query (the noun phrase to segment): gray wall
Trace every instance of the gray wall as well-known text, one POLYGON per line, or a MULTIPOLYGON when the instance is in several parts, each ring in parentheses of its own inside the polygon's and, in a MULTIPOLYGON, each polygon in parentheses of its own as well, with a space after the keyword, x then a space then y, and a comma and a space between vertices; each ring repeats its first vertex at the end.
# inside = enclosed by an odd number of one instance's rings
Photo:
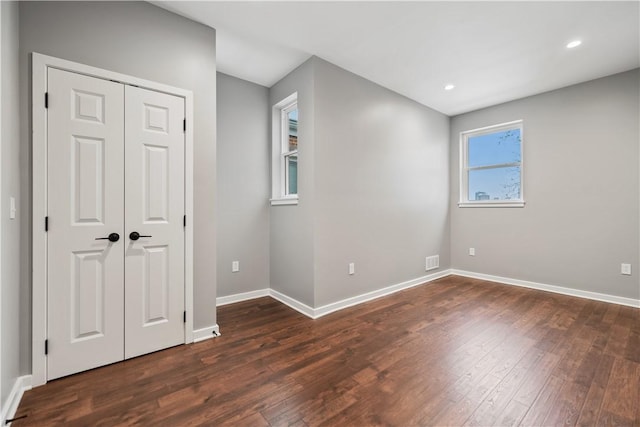
MULTIPOLYGON (((30 219, 31 157, 30 122, 31 52, 37 52, 194 91, 195 122, 194 127, 194 202, 195 206, 194 231, 195 238, 194 257, 194 320, 196 329, 211 326, 216 323, 216 246, 214 201, 216 185, 216 87, 215 30, 143 2, 20 2, 20 48, 21 148, 20 158, 21 172, 21 202, 23 222, 21 228, 22 288, 30 290, 30 219)), ((30 294, 22 301, 21 314, 23 372, 29 371, 30 359, 30 294)))
POLYGON ((441 269, 449 268, 449 174, 449 121, 448 117, 320 59, 314 56, 273 87, 270 94, 271 106, 297 90, 299 106, 299 204, 295 206, 275 206, 271 208, 271 287, 312 307, 316 307, 427 275, 424 268, 426 256, 440 254, 441 269), (349 262, 356 262, 356 275, 348 276, 349 262))
POLYGON ((314 307, 314 258, 313 249, 314 185, 313 181, 314 119, 314 63, 317 59, 311 58, 289 74, 270 89, 269 114, 271 114, 271 107, 294 92, 298 93, 299 124, 298 131, 298 183, 299 205, 271 206, 270 211, 270 274, 271 288, 310 306, 314 307))
POLYGON ((218 254, 217 259, 218 297, 269 288, 269 235, 270 161, 270 109, 268 88, 220 73, 217 74, 217 182, 218 254), (231 272, 231 261, 240 261, 240 271, 236 273, 231 272))
POLYGON ((639 139, 639 89, 640 73, 638 69, 631 71, 454 117, 451 122, 451 223, 452 229, 451 250, 453 268, 631 298, 640 299, 639 273, 639 139), (459 132, 466 130, 510 121, 524 118, 524 192, 526 203, 525 208, 458 208, 456 204, 459 198, 459 132), (622 276, 619 269, 622 262, 633 263, 633 276, 622 276), (476 257, 468 256, 468 247, 476 247, 476 257))
POLYGON ((4 2, 0 3, 1 12, 0 35, 1 43, 1 115, 1 177, 0 202, 1 216, 1 275, 0 290, 1 294, 0 321, 1 374, 0 406, 2 410, 8 409, 3 407, 16 379, 20 374, 20 249, 21 245, 20 232, 20 224, 29 221, 23 221, 24 214, 19 208, 15 219, 9 219, 9 197, 16 197, 17 208, 24 195, 20 190, 20 170, 19 165, 20 147, 18 106, 20 102, 18 94, 19 71, 18 66, 18 2, 4 2))
POLYGON ((449 117, 318 58, 315 63, 315 301, 316 307, 426 275, 425 256, 440 254, 440 269, 450 268, 449 253, 449 117), (348 276, 349 262, 355 262, 356 275, 348 276))

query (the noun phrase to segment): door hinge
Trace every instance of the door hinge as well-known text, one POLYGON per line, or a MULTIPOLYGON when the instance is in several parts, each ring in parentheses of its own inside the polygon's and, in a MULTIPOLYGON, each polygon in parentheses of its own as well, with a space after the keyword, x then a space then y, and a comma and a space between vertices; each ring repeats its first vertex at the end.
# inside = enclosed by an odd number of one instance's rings
POLYGON ((48 100, 49 96, 48 98, 48 92, 45 92, 44 97, 44 104, 45 108, 48 108, 48 102, 49 104, 48 100))
POLYGON ((45 219, 45 232, 48 232, 49 224, 48 216, 46 216, 45 219))
POLYGON ((184 215, 183 218, 183 227, 186 227, 186 215, 184 215))
POLYGON ((186 132, 186 119, 187 118, 183 119, 183 131, 186 132))
POLYGON ((46 339, 44 345, 44 351, 45 355, 48 355, 48 339, 46 339))
POLYGON ((184 311, 183 314, 183 323, 186 323, 186 311, 184 311))

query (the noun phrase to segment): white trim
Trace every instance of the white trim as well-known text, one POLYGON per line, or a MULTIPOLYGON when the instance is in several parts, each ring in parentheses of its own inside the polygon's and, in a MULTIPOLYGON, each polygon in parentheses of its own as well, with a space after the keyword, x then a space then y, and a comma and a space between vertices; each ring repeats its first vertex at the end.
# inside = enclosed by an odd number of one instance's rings
POLYGON ((47 163, 46 159, 47 147, 46 131, 47 127, 47 115, 44 106, 43 94, 47 91, 47 58, 38 54, 32 54, 32 61, 32 172, 32 378, 33 385, 38 386, 46 383, 46 357, 44 353, 44 342, 47 336, 47 288, 46 284, 47 248, 47 234, 44 230, 44 219, 47 215, 47 163))
POLYGON ((462 270, 452 269, 450 274, 454 275, 484 280, 504 284, 551 292, 571 296, 583 298, 598 301, 617 304, 631 307, 640 308, 640 300, 593 292, 534 282, 497 276, 480 273, 466 271, 462 270))
POLYGON ((274 199, 270 199, 270 203, 272 206, 291 205, 297 205, 298 203, 298 198, 297 196, 295 197, 290 197, 274 199))
POLYGON ((515 120, 509 122, 501 123, 495 125, 491 125, 473 129, 461 132, 461 134, 477 133, 478 134, 486 134, 495 132, 496 129, 503 128, 508 128, 514 125, 523 123, 523 119, 519 119, 515 120))
POLYGON ((413 287, 424 284, 443 277, 450 275, 450 270, 447 269, 431 274, 420 277, 356 296, 348 298, 316 308, 315 309, 286 295, 272 289, 269 290, 270 296, 306 316, 315 319, 343 309, 376 299, 385 296, 413 287))
MULTIPOLYGON (((191 91, 140 78, 91 66, 46 55, 35 52, 32 53, 34 67, 37 66, 51 67, 102 79, 113 80, 120 83, 132 85, 142 88, 186 98, 194 96, 191 91)), ((38 99, 42 98, 41 94, 38 99)))
POLYGON ((47 90, 47 69, 50 67, 103 79, 113 80, 151 90, 185 98, 185 112, 187 123, 187 130, 185 134, 185 167, 188 172, 185 176, 185 213, 187 217, 187 225, 185 229, 185 308, 187 315, 185 326, 185 343, 193 342, 193 328, 193 175, 193 93, 190 91, 110 71, 40 54, 33 52, 32 57, 32 130, 33 134, 32 145, 32 188, 33 192, 32 231, 33 244, 32 253, 33 288, 32 295, 32 383, 35 387, 46 383, 46 357, 42 351, 47 334, 47 291, 46 276, 47 254, 47 236, 44 230, 43 222, 47 212, 47 141, 46 137, 47 123, 47 113, 44 107, 44 94, 47 90))
MULTIPOLYGON (((2 236, 2 211, 1 207, 2 205, 1 200, 5 198, 5 194, 2 191, 2 178, 1 180, 2 172, 2 149, 3 143, 1 143, 2 139, 2 101, 3 97, 2 90, 2 45, 3 47, 2 38, 2 31, 0 31, 0 242, 3 241, 2 236)), ((2 320, 0 315, 0 394, 2 390, 2 373, 4 372, 2 368, 2 320)), ((0 307, 2 307, 2 288, 3 290, 2 281, 2 244, 0 243, 0 307)), ((5 425, 4 411, 6 407, 0 397, 0 410, 2 426, 5 425)), ((0 4, 0 27, 2 22, 2 4, 0 4)))
POLYGON ((219 325, 215 324, 215 325, 208 327, 199 329, 193 331, 193 343, 195 343, 210 339, 215 338, 221 335, 219 331, 219 325))
POLYGON ((450 275, 450 270, 446 269, 438 272, 413 279, 370 292, 349 298, 333 303, 325 305, 315 309, 315 318, 323 316, 339 310, 366 302, 404 290, 433 281, 440 278, 450 275))
POLYGON ((315 319, 340 310, 366 302, 445 277, 452 275, 474 278, 504 284, 524 287, 605 302, 640 308, 640 300, 562 287, 553 285, 549 285, 526 281, 454 269, 447 269, 363 294, 348 298, 316 308, 315 309, 299 301, 273 289, 264 289, 217 298, 218 306, 269 296, 310 318, 315 319))
POLYGON ((502 200, 504 201, 490 202, 475 202, 471 201, 467 202, 461 202, 457 205, 462 208, 475 207, 501 207, 516 208, 520 208, 525 206, 525 201, 519 201, 509 202, 502 200))
POLYGON ((313 319, 317 318, 316 317, 313 308, 297 300, 279 292, 273 289, 270 289, 270 296, 274 299, 286 305, 304 315, 313 319))
POLYGON ((193 331, 193 343, 204 341, 210 339, 220 336, 219 327, 217 324, 210 327, 200 329, 193 331))
POLYGON ((185 204, 186 226, 184 232, 184 261, 185 297, 186 322, 185 325, 185 343, 191 343, 194 339, 194 271, 194 196, 194 117, 193 94, 190 91, 185 98, 185 117, 186 121, 185 144, 185 204))
POLYGON ((18 408, 24 392, 30 390, 32 387, 32 375, 26 375, 16 378, 16 379, 12 388, 5 402, 2 402, 2 408, 1 425, 5 427, 6 420, 14 417, 18 408))
POLYGON ((315 318, 314 309, 305 304, 275 290, 268 288, 258 290, 221 297, 216 298, 216 305, 221 306, 255 299, 265 297, 270 297, 311 318, 315 318))
POLYGON ((258 298, 270 296, 270 289, 266 288, 263 289, 242 293, 226 296, 221 297, 217 297, 216 302, 216 306, 222 306, 234 303, 250 300, 258 298))

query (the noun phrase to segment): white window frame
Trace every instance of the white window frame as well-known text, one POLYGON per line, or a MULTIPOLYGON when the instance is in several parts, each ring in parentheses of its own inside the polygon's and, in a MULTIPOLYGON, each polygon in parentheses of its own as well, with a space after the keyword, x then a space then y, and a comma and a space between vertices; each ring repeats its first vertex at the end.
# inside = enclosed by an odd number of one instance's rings
POLYGON ((524 196, 524 137, 523 120, 510 121, 512 122, 503 123, 465 131, 460 133, 460 184, 459 207, 524 207, 525 203, 524 196), (520 198, 511 200, 487 200, 477 201, 468 199, 469 170, 475 170, 488 169, 505 167, 510 166, 520 166, 520 198), (494 164, 478 167, 468 167, 468 144, 469 138, 494 133, 505 130, 513 130, 520 129, 520 162, 507 163, 501 164, 494 164))
POLYGON ((288 113, 298 108, 297 92, 295 92, 273 106, 272 111, 272 197, 270 200, 271 205, 298 205, 298 194, 288 194, 289 180, 286 162, 287 157, 298 154, 298 150, 289 150, 289 132, 288 113))

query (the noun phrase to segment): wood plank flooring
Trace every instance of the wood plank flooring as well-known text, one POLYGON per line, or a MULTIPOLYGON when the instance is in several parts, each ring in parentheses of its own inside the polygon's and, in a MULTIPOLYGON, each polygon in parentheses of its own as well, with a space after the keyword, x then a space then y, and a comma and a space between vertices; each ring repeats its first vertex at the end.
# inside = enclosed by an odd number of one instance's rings
POLYGON ((310 426, 521 425, 528 426, 583 425, 640 426, 640 310, 632 308, 458 277, 451 276, 312 321, 268 297, 222 307, 217 311, 222 337, 195 344, 181 346, 58 380, 25 393, 16 416, 28 415, 12 426, 54 425, 243 426, 310 426))

